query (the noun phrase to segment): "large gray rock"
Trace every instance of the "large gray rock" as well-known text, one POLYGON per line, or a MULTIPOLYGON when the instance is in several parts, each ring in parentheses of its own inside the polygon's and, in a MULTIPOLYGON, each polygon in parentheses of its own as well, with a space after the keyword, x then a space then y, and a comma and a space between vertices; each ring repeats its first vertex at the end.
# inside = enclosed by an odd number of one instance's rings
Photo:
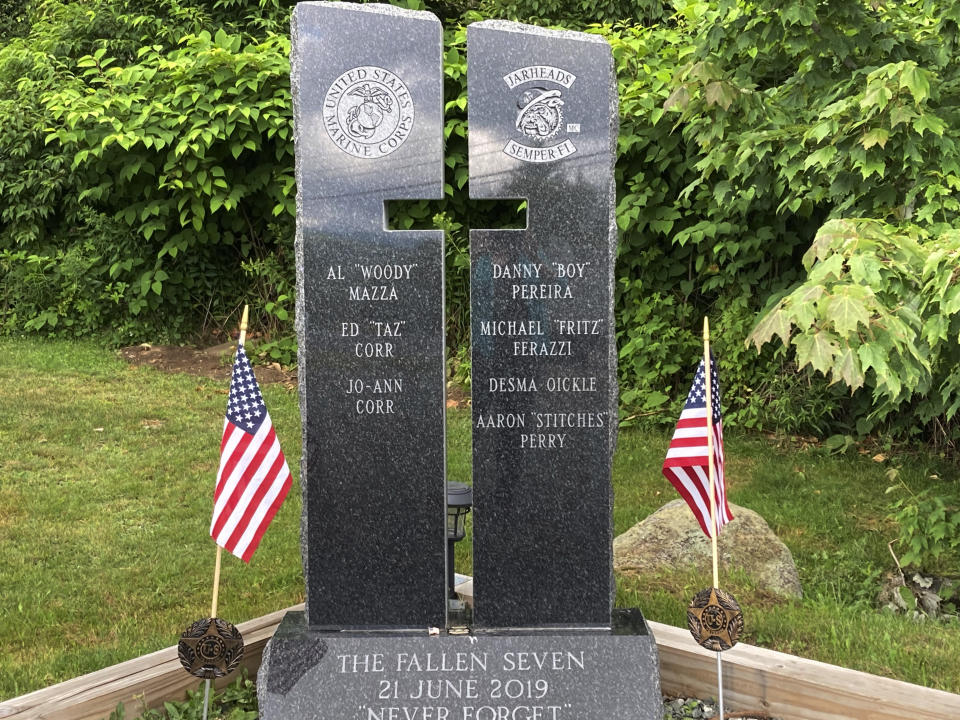
MULTIPOLYGON (((684 500, 674 500, 614 539, 614 566, 617 572, 641 576, 653 576, 683 568, 711 570, 711 546, 684 500)), ((723 570, 742 569, 763 589, 786 598, 802 598, 802 590, 795 564, 789 550, 776 536, 762 517, 752 510, 731 504, 734 520, 725 526, 718 539, 719 564, 723 570)))

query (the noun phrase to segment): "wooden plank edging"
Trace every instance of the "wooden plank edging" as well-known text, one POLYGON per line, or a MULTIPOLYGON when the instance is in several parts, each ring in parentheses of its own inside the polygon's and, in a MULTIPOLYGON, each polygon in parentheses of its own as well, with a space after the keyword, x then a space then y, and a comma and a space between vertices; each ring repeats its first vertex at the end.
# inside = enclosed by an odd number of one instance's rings
MULTIPOLYGON (((128 718, 136 717, 146 708, 160 707, 164 701, 184 699, 188 690, 197 690, 204 682, 186 673, 179 662, 176 645, 0 703, 0 720, 103 720, 122 702, 126 708, 128 718)), ((301 610, 305 607, 301 604, 242 623, 237 626, 244 639, 244 657, 241 663, 253 676, 259 667, 264 647, 288 610, 301 610)), ((216 687, 222 687, 235 680, 235 675, 215 681, 216 687)))
MULTIPOLYGON (((788 720, 944 720, 960 718, 960 695, 870 674, 741 643, 723 654, 723 666, 726 707, 745 711, 757 710, 788 720)), ((662 687, 665 693, 688 697, 711 697, 716 695, 716 655, 694 643, 685 629, 650 622, 660 655, 662 687)))
MULTIPOLYGON (((727 708, 757 710, 789 720, 942 720, 960 717, 960 695, 915 685, 744 644, 740 644, 724 654, 724 673, 727 708)), ((140 713, 143 707, 159 707, 164 701, 183 699, 188 689, 195 689, 203 683, 184 672, 178 660, 175 646, 0 703, 0 717, 4 720, 103 720, 122 701, 130 713, 140 713)), ((650 621, 660 655, 662 688, 666 694, 703 697, 715 696, 716 655, 695 645, 686 630, 650 621)), ((254 675, 259 666, 264 646, 287 611, 304 609, 302 604, 237 625, 245 640, 244 666, 254 675)), ((217 682, 218 687, 232 682, 232 677, 217 682)))

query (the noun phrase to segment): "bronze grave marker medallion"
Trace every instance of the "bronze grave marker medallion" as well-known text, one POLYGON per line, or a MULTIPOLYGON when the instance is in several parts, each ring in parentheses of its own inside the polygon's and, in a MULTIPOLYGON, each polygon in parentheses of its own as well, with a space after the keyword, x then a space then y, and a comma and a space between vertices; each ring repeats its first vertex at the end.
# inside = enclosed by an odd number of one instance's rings
POLYGON ((188 672, 197 677, 208 679, 223 677, 235 670, 243 656, 243 639, 236 627, 220 618, 205 618, 195 622, 184 631, 178 644, 178 655, 181 663, 188 672))

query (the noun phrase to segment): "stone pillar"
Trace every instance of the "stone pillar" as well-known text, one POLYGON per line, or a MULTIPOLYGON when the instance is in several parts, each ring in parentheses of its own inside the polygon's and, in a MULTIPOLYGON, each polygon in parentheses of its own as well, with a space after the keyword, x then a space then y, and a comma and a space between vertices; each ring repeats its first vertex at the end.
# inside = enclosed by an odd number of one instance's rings
POLYGON ((304 493, 302 535, 309 627, 420 627, 445 625, 445 408, 443 232, 430 230, 386 231, 385 200, 443 197, 442 93, 442 36, 440 23, 432 14, 376 5, 308 2, 297 5, 293 16, 292 61, 298 201, 296 250, 298 299, 299 378, 303 434, 301 480, 304 493))
POLYGON ((470 191, 473 198, 524 198, 528 201, 526 230, 471 230, 471 316, 472 344, 475 619, 478 627, 569 625, 609 625, 612 597, 611 465, 617 426, 616 355, 613 298, 616 244, 614 168, 618 122, 616 83, 609 44, 601 36, 545 30, 503 21, 483 21, 468 27, 468 91, 470 191))

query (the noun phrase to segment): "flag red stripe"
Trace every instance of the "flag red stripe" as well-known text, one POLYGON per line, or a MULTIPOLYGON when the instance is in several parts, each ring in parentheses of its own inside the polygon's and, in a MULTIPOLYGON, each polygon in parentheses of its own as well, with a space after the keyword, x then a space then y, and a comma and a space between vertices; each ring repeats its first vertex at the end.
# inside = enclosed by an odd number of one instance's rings
POLYGON ((702 436, 686 437, 674 438, 671 442, 669 447, 672 449, 678 447, 700 447, 707 448, 707 441, 706 434, 702 436))
POLYGON ((699 466, 706 467, 707 459, 706 453, 699 457, 693 456, 689 456, 666 459, 663 465, 664 469, 673 468, 688 468, 692 466, 699 466))
MULTIPOLYGON (((686 487, 679 482, 675 482, 670 478, 673 485, 678 492, 692 510, 696 506, 695 501, 686 487)), ((699 511, 693 511, 694 516, 704 533, 710 536, 708 528, 709 516, 705 518, 699 511)), ((702 500, 707 501, 704 496, 702 500)))
POLYGON ((228 420, 225 420, 220 449, 221 456, 227 444, 228 439, 232 433, 231 431, 232 425, 228 420))
MULTIPOLYGON (((253 480, 263 463, 264 458, 276 442, 276 434, 271 426, 269 431, 263 438, 253 455, 242 468, 233 490, 228 497, 226 502, 215 521, 212 530, 214 536, 218 535, 234 510, 250 482, 253 480)), ((255 437, 248 435, 249 439, 244 445, 248 447, 255 437)), ((238 454, 234 453, 234 458, 238 454)))
POLYGON ((283 502, 292 485, 292 477, 287 469, 286 477, 283 483, 282 489, 269 507, 242 557, 245 562, 249 561, 260 542, 264 533, 283 502))
POLYGON ((705 435, 705 430, 707 425, 705 416, 681 416, 677 424, 676 428, 679 429, 698 428, 703 430, 705 435))
POLYGON ((215 489, 215 498, 221 490, 221 478, 230 475, 226 470, 226 465, 232 456, 234 448, 230 446, 243 439, 244 435, 229 420, 225 420, 220 450, 221 459, 217 475, 217 485, 215 489), (229 456, 224 454, 229 452, 229 456))
POLYGON ((284 469, 285 461, 282 454, 278 454, 270 468, 264 475, 242 514, 232 533, 226 542, 225 547, 232 550, 236 546, 249 525, 253 520, 261 502, 275 480, 284 469))
MULTIPOLYGON (((217 480, 217 484, 214 495, 215 501, 219 498, 227 482, 233 475, 239 462, 243 456, 246 449, 254 437, 227 421, 227 425, 230 429, 231 434, 240 433, 237 443, 226 462, 223 466, 217 480)), ((225 430, 224 437, 228 434, 225 430)))

